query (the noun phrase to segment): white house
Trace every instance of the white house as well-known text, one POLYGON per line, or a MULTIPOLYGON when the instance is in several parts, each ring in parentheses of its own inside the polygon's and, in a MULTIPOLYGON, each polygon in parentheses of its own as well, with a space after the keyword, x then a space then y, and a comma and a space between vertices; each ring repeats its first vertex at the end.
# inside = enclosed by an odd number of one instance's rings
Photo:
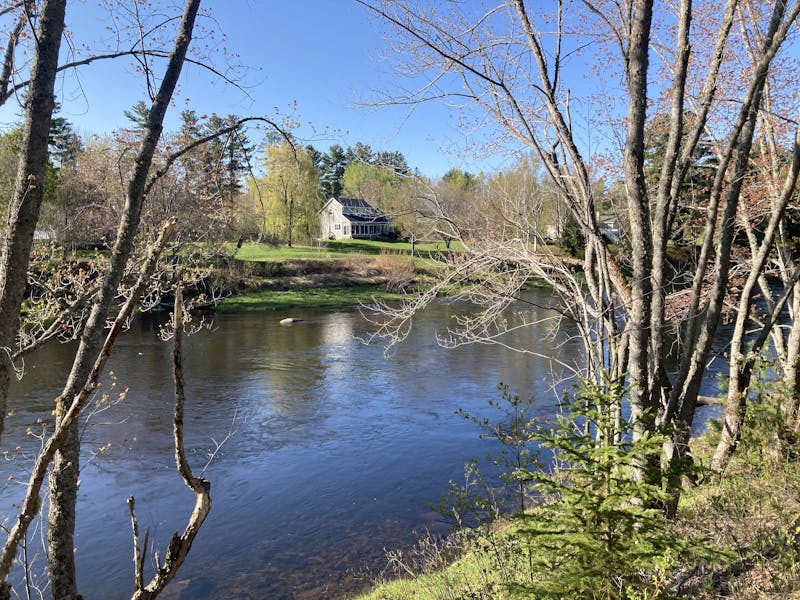
POLYGON ((320 211, 320 230, 322 238, 331 239, 356 238, 377 238, 387 236, 394 230, 387 216, 381 211, 364 200, 348 198, 330 198, 320 211))

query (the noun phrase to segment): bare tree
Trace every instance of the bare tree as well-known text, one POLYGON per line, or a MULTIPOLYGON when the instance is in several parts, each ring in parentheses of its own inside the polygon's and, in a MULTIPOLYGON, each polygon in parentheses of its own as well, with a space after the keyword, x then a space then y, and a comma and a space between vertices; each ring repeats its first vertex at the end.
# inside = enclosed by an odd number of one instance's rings
POLYGON ((137 282, 127 300, 117 315, 94 359, 85 379, 62 414, 53 432, 43 445, 32 468, 24 499, 19 512, 5 542, 0 559, 0 598, 9 598, 10 588, 7 579, 19 545, 24 538, 28 528, 41 508, 40 494, 48 469, 54 460, 56 454, 64 446, 73 428, 91 393, 95 388, 116 339, 125 328, 128 320, 133 313, 139 298, 147 285, 159 257, 171 234, 174 223, 168 223, 151 249, 148 259, 142 267, 137 282))
MULTIPOLYGON (((747 235, 749 255, 740 268, 745 272, 737 305, 735 323, 730 344, 730 358, 727 398, 721 437, 711 466, 720 470, 724 469, 741 436, 747 407, 748 390, 756 361, 767 341, 772 340, 780 376, 787 386, 787 398, 783 407, 786 431, 791 432, 795 426, 797 387, 797 357, 800 350, 800 323, 797 318, 797 294, 800 269, 795 260, 789 232, 790 224, 787 212, 796 195, 796 186, 800 169, 800 126, 789 118, 785 99, 775 93, 776 84, 786 73, 776 68, 765 83, 761 108, 758 114, 758 137, 754 160, 745 181, 744 200, 740 203, 736 225, 747 235), (790 316, 789 335, 785 336, 779 321, 786 306, 790 316), (763 314, 758 314, 753 300, 758 291, 764 302, 763 314), (778 279, 783 286, 777 290, 773 290, 768 278, 778 279), (757 335, 749 337, 754 324, 757 335)), ((763 46, 767 32, 760 31, 757 25, 758 15, 765 9, 749 0, 744 3, 738 19, 744 42, 743 53, 754 67, 758 62, 758 46, 763 46)))
MULTIPOLYGON (((534 152, 582 229, 586 240, 583 268, 586 286, 558 285, 564 310, 576 317, 587 347, 586 376, 626 383, 638 434, 658 424, 672 424, 676 432, 664 449, 667 461, 684 455, 712 342, 728 298, 734 226, 768 72, 798 18, 800 4, 784 0, 764 4, 761 42, 754 46, 753 68, 739 71, 736 104, 717 96, 722 68, 735 69, 731 27, 741 8, 739 0, 730 0, 723 6, 694 7, 692 0, 682 0, 668 18, 676 27, 661 27, 653 12, 670 9, 651 0, 616 2, 601 0, 571 3, 555 0, 545 6, 513 0, 482 10, 445 10, 410 0, 360 1, 398 36, 398 51, 412 55, 406 67, 426 82, 414 93, 387 101, 417 103, 445 97, 470 104, 510 137, 534 152), (626 109, 613 121, 625 123, 617 160, 624 180, 631 248, 612 250, 598 227, 598 202, 589 152, 581 147, 587 134, 573 114, 574 97, 566 74, 586 46, 598 47, 604 65, 622 78, 624 91, 614 100, 626 109), (720 142, 708 201, 704 235, 690 287, 671 285, 667 246, 675 231, 675 216, 700 140, 711 129, 720 142), (667 106, 669 129, 655 192, 649 191, 644 172, 645 132, 650 104, 667 106), (666 372, 666 336, 671 328, 680 335, 680 363, 677 373, 666 372), (667 310, 671 293, 688 293, 687 307, 678 323, 669 322, 667 310), (654 90, 648 80, 659 61, 669 83, 654 90), (694 19, 701 10, 711 12, 704 21, 716 29, 703 31, 694 19), (695 118, 684 119, 690 108, 695 118)), ((474 324, 484 322, 518 293, 518 279, 545 271, 556 272, 552 258, 522 251, 523 245, 505 243, 470 247, 489 259, 473 277, 483 272, 496 294, 484 297, 485 314, 462 324, 462 331, 481 332, 474 324)), ((386 333, 404 321, 409 307, 383 321, 386 333)))
POLYGON ((155 573, 150 582, 144 584, 144 563, 146 555, 147 534, 142 547, 139 538, 139 529, 135 511, 135 501, 132 496, 128 500, 133 530, 135 585, 134 600, 149 600, 157 597, 175 576, 185 560, 195 538, 211 509, 210 482, 193 474, 185 452, 183 428, 185 401, 185 395, 182 352, 182 339, 185 320, 182 293, 179 287, 175 294, 172 329, 173 343, 173 368, 175 399, 173 430, 176 466, 185 483, 195 495, 195 505, 183 534, 174 533, 166 552, 163 563, 157 563, 155 573))
MULTIPOLYGON (((135 169, 127 185, 124 208, 108 268, 105 273, 100 293, 95 301, 84 329, 68 380, 56 403, 57 424, 63 419, 74 398, 85 382, 101 343, 106 321, 132 251, 146 196, 152 184, 150 169, 162 131, 164 118, 179 78, 192 36, 195 21, 200 5, 200 0, 187 0, 167 67, 149 110, 141 144, 135 162, 135 169)), ((74 424, 67 439, 56 454, 49 479, 50 501, 48 516, 48 548, 50 583, 55 597, 66 599, 78 598, 76 587, 74 556, 74 533, 80 453, 80 442, 76 424, 74 424)))
MULTIPOLYGON (((21 18, 25 25, 38 25, 32 79, 16 85, 29 88, 26 109, 26 142, 18 177, 21 193, 11 207, 8 233, 4 240, 0 292, 4 308, 0 318, 5 356, 0 361, 7 375, 0 379, 0 396, 5 414, 11 359, 36 347, 65 325, 80 338, 69 378, 56 402, 54 431, 44 442, 32 468, 24 500, 5 541, 0 559, 0 598, 10 597, 9 570, 31 523, 41 508, 40 494, 49 469, 47 547, 51 593, 58 599, 79 598, 75 583, 74 534, 80 452, 77 420, 98 380, 116 338, 123 331, 141 299, 161 296, 152 289, 157 262, 176 225, 171 220, 163 230, 145 261, 135 255, 135 246, 145 247, 139 232, 146 199, 179 159, 195 149, 222 136, 236 134, 245 123, 255 120, 265 122, 285 135, 271 120, 257 117, 230 119, 207 135, 202 135, 171 154, 162 153, 156 165, 164 118, 185 63, 200 6, 200 0, 186 0, 180 19, 166 21, 178 25, 170 53, 146 50, 143 38, 127 54, 141 58, 152 102, 144 109, 144 120, 138 141, 130 147, 135 156, 130 171, 119 171, 124 182, 124 202, 120 203, 119 220, 113 249, 107 265, 75 284, 73 300, 48 306, 47 318, 54 322, 34 324, 19 332, 19 319, 22 290, 29 261, 47 160, 47 140, 54 102, 53 81, 58 62, 58 46, 64 26, 64 1, 44 0, 39 14, 33 1, 16 3, 12 9, 24 11, 21 18), (165 71, 158 77, 152 59, 166 59, 165 71), (139 275, 131 287, 131 272, 139 275)), ((198 510, 187 531, 170 549, 152 584, 138 586, 141 597, 154 597, 168 584, 182 563, 210 506, 207 481, 193 476, 184 458, 177 463, 181 474, 198 495, 198 510)), ((6 87, 17 66, 13 62, 21 28, 14 27, 6 54, 8 70, 0 84, 6 87)), ((176 413, 176 452, 182 453, 182 421, 176 413)), ((10 97, 9 89, 3 88, 1 102, 10 97)), ((37 281, 34 285, 46 289, 47 281, 37 281)), ((175 410, 182 414, 182 401, 175 410)))

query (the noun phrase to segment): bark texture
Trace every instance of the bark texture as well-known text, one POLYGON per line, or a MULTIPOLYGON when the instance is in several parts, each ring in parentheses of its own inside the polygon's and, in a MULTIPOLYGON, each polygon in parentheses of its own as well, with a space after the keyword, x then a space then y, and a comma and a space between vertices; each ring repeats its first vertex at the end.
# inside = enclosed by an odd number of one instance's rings
POLYGON ((636 2, 630 34, 627 57, 628 94, 629 98, 627 134, 624 152, 624 166, 629 218, 630 222, 633 275, 631 282, 632 295, 630 317, 627 326, 629 342, 629 355, 628 370, 632 386, 631 393, 631 415, 638 423, 635 435, 641 435, 646 422, 655 418, 654 407, 649 399, 650 386, 649 382, 650 310, 652 283, 652 240, 649 201, 644 172, 644 136, 647 108, 647 85, 649 44, 653 2, 646 1, 636 2))
POLYGON ((48 158, 48 140, 54 105, 54 88, 61 42, 65 19, 66 0, 46 0, 42 5, 36 37, 36 52, 32 66, 30 85, 26 102, 22 146, 16 178, 14 195, 8 215, 8 227, 0 258, 0 355, 0 440, 2 436, 7 406, 8 389, 14 368, 11 359, 16 345, 21 303, 27 281, 27 273, 33 241, 44 193, 45 172, 48 158))

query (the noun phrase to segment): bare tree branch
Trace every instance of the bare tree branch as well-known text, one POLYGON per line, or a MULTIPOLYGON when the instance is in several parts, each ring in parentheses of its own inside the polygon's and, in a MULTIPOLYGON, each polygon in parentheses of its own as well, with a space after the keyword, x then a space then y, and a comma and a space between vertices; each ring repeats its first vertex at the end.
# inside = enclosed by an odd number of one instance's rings
POLYGON ((166 551, 163 563, 157 564, 155 574, 147 585, 143 585, 141 574, 137 572, 136 587, 132 600, 149 600, 157 597, 175 576, 188 555, 194 540, 211 509, 210 482, 201 477, 194 476, 185 453, 183 430, 185 399, 182 352, 183 318, 184 309, 181 290, 176 288, 173 317, 173 353, 175 397, 175 408, 173 426, 176 467, 185 483, 195 494, 195 505, 184 532, 180 535, 176 532, 173 536, 166 551))

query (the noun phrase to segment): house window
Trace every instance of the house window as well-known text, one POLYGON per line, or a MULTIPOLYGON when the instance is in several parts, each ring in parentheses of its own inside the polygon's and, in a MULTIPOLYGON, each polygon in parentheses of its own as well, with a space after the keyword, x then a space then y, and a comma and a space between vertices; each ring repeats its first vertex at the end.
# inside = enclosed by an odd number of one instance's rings
POLYGON ((337 222, 334 226, 335 231, 336 230, 340 230, 341 229, 341 225, 338 223, 337 222))

